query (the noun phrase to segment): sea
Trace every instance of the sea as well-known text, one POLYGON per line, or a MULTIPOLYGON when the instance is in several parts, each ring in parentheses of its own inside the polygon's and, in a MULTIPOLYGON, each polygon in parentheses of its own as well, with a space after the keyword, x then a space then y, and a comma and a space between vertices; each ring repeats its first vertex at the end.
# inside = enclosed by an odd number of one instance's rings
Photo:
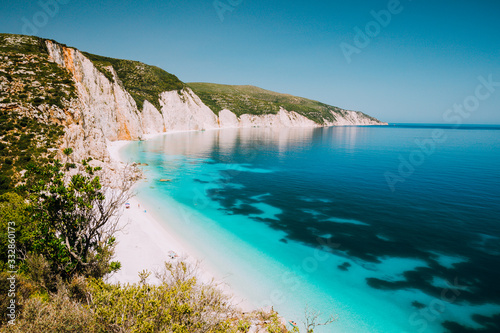
POLYGON ((500 332, 500 125, 389 124, 389 126, 363 126, 316 128, 257 128, 213 130, 172 133, 128 144, 119 152, 125 161, 141 163, 146 177, 136 188, 137 196, 171 233, 191 247, 190 252, 216 273, 218 278, 253 307, 272 307, 288 320, 293 320, 301 326, 306 317, 316 317, 318 325, 335 318, 331 324, 317 327, 314 332, 381 332, 385 333, 426 332, 500 332))

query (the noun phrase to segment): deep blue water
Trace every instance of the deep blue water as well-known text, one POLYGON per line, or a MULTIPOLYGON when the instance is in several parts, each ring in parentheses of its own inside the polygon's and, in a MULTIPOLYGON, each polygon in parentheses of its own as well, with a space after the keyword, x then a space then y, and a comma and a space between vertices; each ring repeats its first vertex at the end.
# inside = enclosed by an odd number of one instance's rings
POLYGON ((245 289, 254 304, 271 303, 286 316, 298 316, 299 308, 306 305, 326 313, 335 312, 340 320, 319 332, 500 332, 500 126, 469 125, 458 128, 446 125, 393 124, 389 126, 300 129, 241 129, 170 134, 154 139, 129 145, 125 150, 130 160, 149 164, 145 169, 149 181, 138 190, 161 214, 162 202, 173 202, 197 217, 187 225, 173 225, 181 237, 193 240, 211 263, 231 276, 227 281, 236 289, 245 289), (241 269, 256 270, 254 282, 246 276, 240 276, 241 269), (247 286, 252 283, 261 286, 258 292, 247 286), (170 178, 172 182, 159 182, 159 178, 170 178))

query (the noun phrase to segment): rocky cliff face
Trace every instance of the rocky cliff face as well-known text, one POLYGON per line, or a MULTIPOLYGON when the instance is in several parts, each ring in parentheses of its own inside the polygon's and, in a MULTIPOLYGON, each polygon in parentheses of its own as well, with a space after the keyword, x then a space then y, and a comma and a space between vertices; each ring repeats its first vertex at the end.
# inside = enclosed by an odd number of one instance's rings
MULTIPOLYGON (((66 129, 63 146, 72 146, 77 158, 88 156, 103 160, 109 160, 107 145, 109 141, 140 139, 147 135, 171 131, 196 130, 245 127, 304 127, 321 126, 313 121, 295 112, 290 112, 282 108, 277 114, 257 115, 244 114, 239 117, 229 110, 222 110, 217 117, 190 88, 186 87, 178 91, 166 91, 160 94, 159 99, 160 111, 152 103, 145 101, 143 109, 139 110, 135 101, 123 86, 112 65, 107 68, 113 76, 113 80, 108 79, 87 57, 78 50, 60 45, 51 41, 45 41, 49 54, 49 60, 71 71, 78 96, 67 103, 64 122, 66 129)), ((343 111, 342 115, 335 114, 335 121, 325 122, 326 125, 377 125, 381 123, 360 113, 352 111, 343 111)))

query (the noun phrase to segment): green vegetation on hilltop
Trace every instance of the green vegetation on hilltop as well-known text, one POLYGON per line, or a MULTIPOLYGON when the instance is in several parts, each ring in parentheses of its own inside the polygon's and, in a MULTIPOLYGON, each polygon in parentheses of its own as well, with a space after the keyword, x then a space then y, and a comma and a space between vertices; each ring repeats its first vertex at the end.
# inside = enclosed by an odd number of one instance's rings
POLYGON ((13 190, 15 186, 20 180, 20 172, 26 169, 28 163, 37 160, 41 163, 46 163, 49 158, 54 155, 57 148, 59 139, 64 133, 62 126, 53 124, 49 125, 19 114, 15 111, 11 111, 0 108, 0 194, 13 190))
POLYGON ((44 40, 41 38, 33 36, 28 36, 9 34, 0 33, 0 52, 18 53, 29 54, 38 54, 43 53, 48 54, 47 48, 44 40))
MULTIPOLYGON (((227 85, 207 83, 184 83, 175 76, 155 66, 151 66, 138 61, 118 59, 81 52, 91 60, 97 69, 112 82, 116 81, 132 96, 139 110, 143 110, 146 99, 161 112, 160 94, 166 91, 179 91, 189 86, 216 115, 223 109, 229 109, 238 116, 245 114, 258 115, 277 114, 281 108, 295 112, 321 125, 327 122, 334 123, 338 118, 347 116, 346 110, 309 99, 275 92, 248 85, 227 85)), ((11 89, 0 89, 0 102, 24 102, 36 106, 46 103, 63 109, 64 101, 75 97, 75 88, 68 71, 48 61, 48 51, 45 44, 45 39, 29 36, 0 34, 0 55, 5 54, 9 55, 0 67, 0 84, 11 84, 11 89)), ((359 112, 363 117, 378 122, 375 118, 359 112)))
POLYGON ((32 105, 36 107, 45 104, 63 109, 65 101, 76 98, 75 86, 70 73, 56 64, 48 60, 48 55, 44 40, 36 37, 0 34, 0 86, 0 103, 16 103, 21 106, 25 106, 32 105))
MULTIPOLYGON (((25 86, 20 88, 19 94, 5 89, 0 89, 0 102, 21 101, 34 104, 35 106, 46 103, 62 108, 62 100, 71 98, 76 96, 74 86, 69 72, 52 62, 48 62, 48 50, 44 39, 38 37, 8 34, 0 34, 0 56, 3 56, 0 72, 0 80, 3 78, 9 82, 20 82, 25 86), (51 81, 52 85, 46 86, 51 81)), ((114 78, 110 70, 111 65, 115 71, 120 82, 134 99, 139 110, 143 109, 144 100, 147 100, 161 111, 159 100, 159 95, 163 92, 183 89, 186 85, 174 75, 167 72, 160 68, 135 61, 112 58, 81 52, 92 61, 97 68, 102 73, 113 83, 114 78)), ((66 45, 52 41, 55 43, 64 46, 66 45)))
POLYGON ((0 184, 0 194, 11 191, 20 180, 20 174, 30 162, 46 163, 47 159, 53 157, 64 132, 63 127, 52 122, 50 118, 50 108, 64 109, 65 103, 76 97, 75 86, 69 72, 48 60, 48 55, 44 40, 37 37, 6 34, 0 34, 0 184))
POLYGON ((245 114, 263 115, 264 114, 274 114, 278 113, 281 107, 289 111, 294 111, 319 124, 324 124, 324 120, 332 122, 336 119, 334 114, 343 115, 345 111, 337 107, 332 106, 316 101, 290 95, 278 93, 252 86, 244 85, 227 85, 207 83, 188 83, 188 85, 214 113, 218 114, 222 109, 229 109, 238 116, 245 114))
POLYGON ((89 58, 100 71, 112 82, 114 81, 113 76, 109 69, 110 65, 115 70, 120 81, 124 87, 134 99, 139 110, 143 110, 143 104, 146 99, 152 104, 161 112, 161 107, 159 101, 159 97, 162 92, 176 90, 180 90, 184 88, 184 83, 178 79, 175 75, 169 73, 158 67, 149 65, 136 61, 117 59, 95 55, 90 53, 82 52, 85 56, 89 58))

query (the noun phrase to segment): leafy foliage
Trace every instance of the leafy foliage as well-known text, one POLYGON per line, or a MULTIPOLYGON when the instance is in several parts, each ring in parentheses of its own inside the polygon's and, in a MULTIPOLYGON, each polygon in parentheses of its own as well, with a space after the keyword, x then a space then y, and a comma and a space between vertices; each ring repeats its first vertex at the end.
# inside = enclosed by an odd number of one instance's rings
POLYGON ((185 85, 176 76, 165 71, 155 66, 152 66, 136 61, 117 59, 105 57, 83 52, 108 79, 113 82, 114 78, 110 70, 110 66, 115 70, 119 80, 124 87, 134 99, 139 110, 143 110, 143 106, 145 99, 152 104, 161 112, 161 107, 159 101, 159 95, 163 92, 183 89, 185 85))
POLYGON ((163 271, 158 272, 156 276, 161 283, 153 285, 144 280, 138 284, 124 285, 106 283, 99 279, 85 279, 81 277, 65 284, 59 282, 57 292, 50 294, 32 294, 31 298, 23 298, 22 311, 15 325, 0 327, 1 333, 36 332, 87 332, 91 333, 104 332, 141 332, 156 333, 165 332, 188 333, 235 333, 248 332, 252 325, 271 333, 285 333, 289 332, 281 322, 276 312, 267 312, 261 311, 243 314, 234 308, 228 296, 222 293, 214 283, 202 284, 196 278, 197 268, 183 261, 172 263, 166 263, 163 271))
POLYGON ((122 286, 105 284, 101 281, 95 281, 91 283, 90 288, 92 296, 92 302, 91 306, 102 325, 106 327, 119 327, 127 332, 173 332, 186 333, 209 332, 234 332, 235 328, 231 329, 232 310, 227 298, 212 285, 204 285, 197 283, 196 277, 189 274, 178 274, 189 270, 188 265, 182 261, 177 263, 166 265, 167 271, 171 279, 164 279, 159 286, 150 285, 146 283, 122 286))
POLYGON ((31 241, 34 231, 34 227, 28 215, 28 206, 23 197, 15 193, 6 193, 0 196, 0 269, 5 270, 11 270, 7 269, 8 251, 8 223, 12 221, 16 224, 12 226, 15 231, 16 237, 16 244, 17 250, 27 254, 28 249, 28 245, 31 241))
POLYGON ((66 333, 86 332, 90 333, 107 332, 98 327, 92 311, 82 304, 69 298, 67 294, 60 292, 52 297, 47 301, 39 297, 33 297, 27 301, 24 305, 21 317, 16 321, 14 325, 9 325, 0 330, 0 332, 7 333, 19 333, 32 332, 47 333, 51 332, 66 333))
MULTIPOLYGON (((83 161, 78 172, 71 175, 67 174, 58 160, 54 160, 44 165, 29 164, 24 178, 26 183, 18 189, 27 196, 29 204, 28 211, 35 226, 31 249, 35 253, 41 255, 47 260, 53 273, 63 279, 68 280, 77 275, 83 275, 99 278, 112 271, 112 267, 119 268, 110 263, 114 246, 114 231, 116 212, 127 199, 131 183, 127 183, 117 192, 111 193, 106 200, 105 191, 101 184, 100 177, 96 174, 101 168, 89 166, 87 159, 83 161)), ((66 170, 72 165, 68 164, 66 170)))
MULTIPOLYGON (((10 298, 6 296, 10 293, 10 281, 7 279, 12 277, 12 274, 5 272, 0 272, 0 326, 5 323, 10 319, 7 315, 9 311, 8 308, 10 302, 10 298)), ((25 303, 35 291, 35 286, 27 279, 21 276, 16 276, 16 309, 19 311, 25 303)))

